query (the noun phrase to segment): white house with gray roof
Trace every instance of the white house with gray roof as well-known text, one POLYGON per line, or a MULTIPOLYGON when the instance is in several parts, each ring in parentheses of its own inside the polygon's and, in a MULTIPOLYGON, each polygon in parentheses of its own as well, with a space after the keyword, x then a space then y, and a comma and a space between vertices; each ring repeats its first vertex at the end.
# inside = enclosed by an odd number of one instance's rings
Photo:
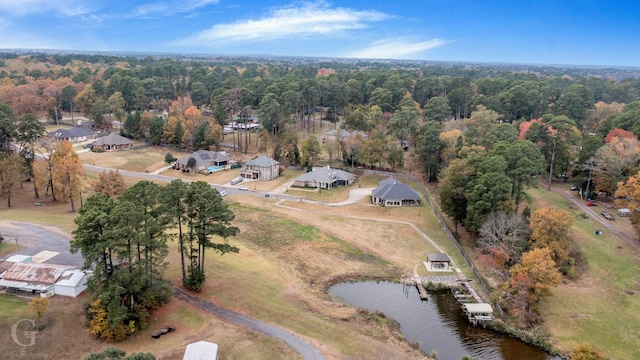
POLYGON ((356 175, 337 169, 333 169, 328 166, 327 167, 317 168, 294 179, 293 186, 300 187, 305 187, 329 189, 338 186, 344 186, 352 184, 356 179, 356 175))
POLYGON ((420 206, 422 198, 419 193, 407 185, 391 177, 379 182, 379 187, 373 190, 372 191, 372 203, 381 206, 420 206))
POLYGON ((267 180, 271 180, 279 176, 279 162, 266 156, 262 155, 245 162, 245 168, 240 171, 239 175, 243 178, 248 179, 267 180))

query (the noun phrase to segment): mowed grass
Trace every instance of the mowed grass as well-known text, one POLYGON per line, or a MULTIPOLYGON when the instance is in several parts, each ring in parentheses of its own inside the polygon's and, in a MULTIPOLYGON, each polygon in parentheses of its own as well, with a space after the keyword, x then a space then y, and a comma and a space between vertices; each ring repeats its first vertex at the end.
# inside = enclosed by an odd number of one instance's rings
POLYGON ((0 312, 2 320, 13 320, 28 315, 29 311, 28 302, 10 295, 0 294, 0 312))
POLYGON ((156 146, 151 146, 133 150, 127 150, 115 152, 104 152, 100 153, 91 151, 79 153, 79 157, 84 164, 99 166, 101 167, 147 173, 161 168, 167 165, 164 160, 167 153, 172 153, 174 157, 179 158, 189 154, 189 153, 172 150, 156 146))
POLYGON ((553 291, 554 295, 540 304, 540 312, 544 319, 544 326, 561 349, 569 350, 579 343, 587 341, 613 359, 631 359, 637 357, 640 346, 640 278, 638 272, 640 261, 637 250, 595 221, 581 216, 582 210, 568 204, 567 200, 559 194, 541 189, 530 189, 533 199, 532 210, 547 207, 555 207, 569 211, 575 218, 572 236, 581 253, 582 260, 578 265, 578 276, 574 279, 567 279, 553 291), (602 235, 595 235, 595 230, 602 230, 602 235))

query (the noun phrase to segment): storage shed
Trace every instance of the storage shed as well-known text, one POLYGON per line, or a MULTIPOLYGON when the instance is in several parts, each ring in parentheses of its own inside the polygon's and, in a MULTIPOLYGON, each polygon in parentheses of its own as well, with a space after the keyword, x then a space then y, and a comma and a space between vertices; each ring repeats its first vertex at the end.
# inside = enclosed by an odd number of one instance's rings
POLYGON ((199 341, 187 345, 183 358, 183 360, 217 360, 218 344, 205 341, 199 341))
POLYGON ((622 209, 618 209, 617 212, 618 216, 623 217, 629 217, 631 216, 631 212, 630 209, 626 208, 620 208, 622 209))
POLYGON ((85 271, 75 269, 65 271, 54 285, 54 293, 57 295, 72 297, 76 297, 84 291, 87 287, 87 282, 89 274, 85 271))

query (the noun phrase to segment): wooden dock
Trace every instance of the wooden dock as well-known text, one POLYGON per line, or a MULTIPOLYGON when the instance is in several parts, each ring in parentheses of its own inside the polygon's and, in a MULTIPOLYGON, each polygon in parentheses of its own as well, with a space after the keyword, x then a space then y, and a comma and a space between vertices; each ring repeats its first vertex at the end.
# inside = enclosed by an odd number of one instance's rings
POLYGON ((450 289, 462 287, 463 285, 464 289, 454 291, 453 294, 470 322, 475 326, 481 321, 493 320, 491 305, 486 303, 475 290, 472 285, 472 279, 468 279, 460 270, 456 268, 457 276, 453 275, 440 275, 418 276, 416 266, 412 275, 406 275, 401 278, 401 282, 405 285, 412 286, 416 286, 421 300, 428 300, 428 293, 423 285, 431 283, 434 284, 441 284, 450 289))

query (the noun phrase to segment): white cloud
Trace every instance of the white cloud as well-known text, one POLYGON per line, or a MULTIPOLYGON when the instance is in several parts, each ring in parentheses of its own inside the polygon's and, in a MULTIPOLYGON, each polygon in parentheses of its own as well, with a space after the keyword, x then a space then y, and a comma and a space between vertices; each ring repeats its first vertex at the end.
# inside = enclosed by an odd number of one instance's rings
POLYGON ((35 13, 42 13, 53 12, 53 13, 65 16, 74 16, 86 14, 91 12, 96 9, 86 5, 87 2, 82 0, 57 0, 53 1, 33 0, 0 0, 0 12, 8 16, 18 17, 35 13))
POLYGON ((147 17, 156 15, 160 15, 164 16, 188 12, 204 7, 211 4, 215 4, 219 3, 219 0, 191 0, 187 1, 179 1, 157 2, 144 4, 139 6, 133 10, 133 16, 138 17, 147 17))
POLYGON ((418 42, 412 42, 405 39, 386 39, 374 42, 371 46, 344 54, 343 56, 353 58, 389 59, 415 59, 417 55, 428 50, 444 45, 446 43, 443 39, 435 39, 418 42))
POLYGON ((38 35, 23 31, 16 31, 12 26, 11 20, 0 16, 0 48, 28 48, 32 49, 36 48, 41 49, 65 48, 63 44, 45 39, 38 35))
POLYGON ((223 24, 217 24, 188 38, 174 43, 175 45, 198 46, 218 46, 230 43, 253 41, 270 41, 284 39, 306 37, 314 35, 332 35, 341 33, 347 30, 368 28, 370 22, 382 21, 390 16, 376 11, 361 11, 344 8, 330 8, 326 1, 318 3, 307 3, 292 5, 275 9, 268 15, 260 19, 244 20, 223 24))

